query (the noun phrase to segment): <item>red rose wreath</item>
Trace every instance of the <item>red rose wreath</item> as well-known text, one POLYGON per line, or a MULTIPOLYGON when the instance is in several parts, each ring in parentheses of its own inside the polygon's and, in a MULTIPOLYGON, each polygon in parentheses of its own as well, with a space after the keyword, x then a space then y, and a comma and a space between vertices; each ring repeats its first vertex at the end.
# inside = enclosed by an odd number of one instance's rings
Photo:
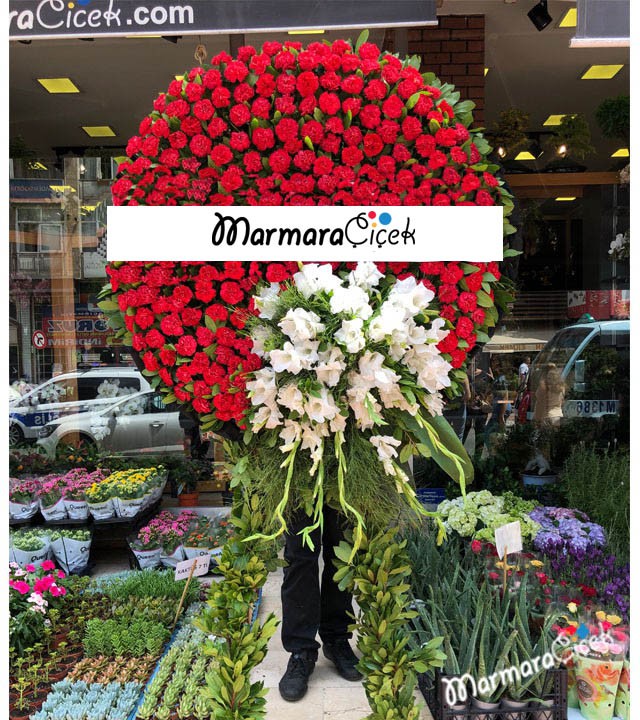
MULTIPOLYGON (((452 85, 441 84, 432 73, 420 74, 418 58, 402 60, 365 41, 354 47, 339 39, 331 43, 315 42, 303 49, 300 43, 266 42, 260 51, 248 46, 239 49, 236 59, 222 51, 205 67, 195 67, 161 93, 126 148, 129 159, 121 165, 111 192, 116 205, 503 205, 505 236, 516 230, 507 222, 514 203, 486 157, 490 147, 479 131, 471 128, 473 102, 460 100, 452 85)), ((252 311, 252 292, 258 281, 282 282, 298 269, 297 263, 112 262, 107 269, 110 280, 102 307, 120 336, 139 353, 152 384, 161 388, 168 402, 177 401, 199 413, 205 428, 233 420, 241 426, 248 403, 243 372, 257 369, 262 364, 242 330, 246 313, 252 311)), ((450 323, 450 332, 438 346, 456 369, 462 367, 470 350, 487 336, 509 296, 496 263, 381 263, 379 269, 402 277, 412 273, 437 293, 433 308, 450 323)))

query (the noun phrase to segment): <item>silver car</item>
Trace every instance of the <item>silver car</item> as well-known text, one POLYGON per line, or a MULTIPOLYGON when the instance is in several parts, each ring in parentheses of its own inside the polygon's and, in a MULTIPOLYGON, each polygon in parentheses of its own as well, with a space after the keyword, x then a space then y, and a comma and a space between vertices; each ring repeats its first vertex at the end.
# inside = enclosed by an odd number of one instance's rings
POLYGON ((160 394, 153 391, 145 391, 118 398, 106 408, 61 417, 40 427, 38 443, 50 457, 54 457, 58 444, 74 444, 79 440, 105 451, 124 455, 146 453, 152 454, 169 453, 182 453, 184 449, 184 430, 180 427, 178 410, 165 405, 160 394))

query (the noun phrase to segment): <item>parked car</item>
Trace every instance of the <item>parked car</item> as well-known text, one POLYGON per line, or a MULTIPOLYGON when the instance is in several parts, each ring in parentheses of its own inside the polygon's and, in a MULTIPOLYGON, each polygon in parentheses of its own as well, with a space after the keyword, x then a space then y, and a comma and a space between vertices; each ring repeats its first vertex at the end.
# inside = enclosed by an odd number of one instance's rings
POLYGON ((153 391, 145 391, 114 400, 106 407, 85 412, 62 416, 40 428, 37 444, 43 448, 47 455, 54 457, 58 444, 73 444, 79 441, 90 444, 110 453, 125 455, 147 453, 151 454, 184 453, 184 431, 179 424, 179 413, 176 407, 164 405, 161 394, 153 391))
POLYGON ((560 379, 563 387, 564 399, 562 413, 564 417, 597 417, 620 414, 620 404, 629 394, 630 360, 630 320, 581 322, 560 330, 551 338, 532 363, 529 377, 531 394, 535 404, 536 391, 551 369, 560 379))
POLYGON ((24 441, 35 441, 38 437, 38 432, 41 427, 66 415, 79 413, 112 403, 115 397, 151 389, 148 380, 134 367, 101 367, 61 374, 48 380, 19 398, 10 398, 9 411, 9 442, 12 447, 24 441))

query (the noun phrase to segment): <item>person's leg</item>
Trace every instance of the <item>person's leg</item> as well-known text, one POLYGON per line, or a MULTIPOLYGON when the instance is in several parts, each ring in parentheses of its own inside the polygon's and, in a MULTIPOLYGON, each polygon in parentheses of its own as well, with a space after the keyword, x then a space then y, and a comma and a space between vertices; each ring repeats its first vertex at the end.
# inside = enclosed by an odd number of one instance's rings
POLYGON ((318 561, 321 542, 320 532, 316 531, 312 536, 314 551, 302 543, 302 539, 298 532, 312 521, 302 513, 289 522, 289 531, 285 536, 284 556, 287 563, 284 569, 284 576, 281 592, 283 616, 281 634, 283 647, 291 654, 286 671, 279 683, 280 695, 286 700, 292 702, 298 701, 306 694, 308 687, 308 680, 314 669, 317 658, 319 645, 316 638, 320 622, 320 593, 318 561))
POLYGON ((289 522, 289 531, 285 536, 284 558, 286 563, 281 591, 283 616, 281 629, 282 643, 285 650, 294 653, 302 650, 311 651, 317 656, 317 651, 320 646, 316 639, 321 620, 320 586, 318 561, 321 543, 320 530, 315 531, 312 535, 314 550, 303 544, 301 536, 296 533, 313 521, 302 512, 289 522))
POLYGON ((339 674, 347 680, 358 681, 363 678, 356 668, 358 660, 349 643, 352 634, 347 627, 353 622, 352 594, 340 590, 333 577, 337 569, 334 564, 335 554, 334 549, 344 538, 346 523, 343 516, 336 511, 325 506, 323 536, 323 555, 324 565, 321 589, 321 617, 319 633, 323 643, 323 653, 335 666, 339 674))

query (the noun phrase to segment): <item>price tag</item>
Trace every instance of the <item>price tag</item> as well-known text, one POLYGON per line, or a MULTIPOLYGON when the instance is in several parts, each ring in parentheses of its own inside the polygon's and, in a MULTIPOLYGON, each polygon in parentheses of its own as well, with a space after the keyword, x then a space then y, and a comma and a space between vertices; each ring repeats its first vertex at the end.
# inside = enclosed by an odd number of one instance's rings
POLYGON ((193 572, 193 576, 199 576, 207 574, 210 566, 210 555, 208 554, 200 557, 179 562, 176 566, 174 576, 175 581, 183 580, 188 578, 195 563, 195 568, 193 572))
POLYGON ((520 522, 516 521, 495 529, 495 542, 498 555, 501 560, 506 553, 520 552, 523 548, 520 522))

